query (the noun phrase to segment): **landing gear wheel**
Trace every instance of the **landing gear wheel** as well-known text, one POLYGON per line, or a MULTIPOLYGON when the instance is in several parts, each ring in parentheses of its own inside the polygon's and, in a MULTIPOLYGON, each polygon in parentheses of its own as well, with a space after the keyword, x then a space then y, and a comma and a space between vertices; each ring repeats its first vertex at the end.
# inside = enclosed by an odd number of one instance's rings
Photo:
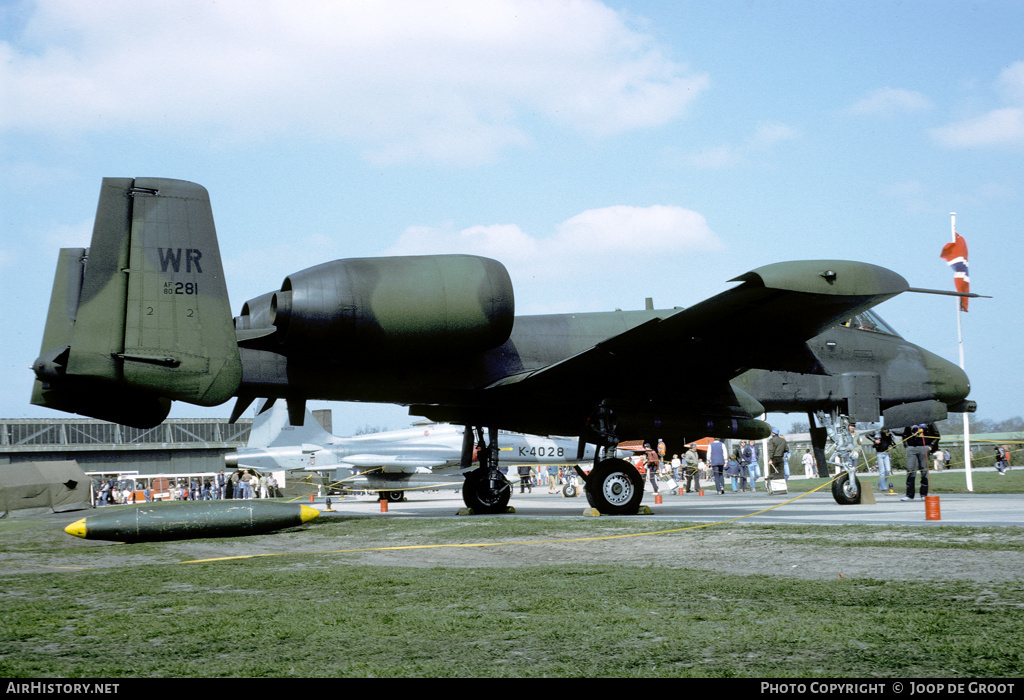
POLYGON ((633 466, 621 459, 608 459, 598 464, 590 474, 586 487, 588 498, 600 513, 610 515, 633 515, 637 513, 644 493, 644 486, 642 478, 633 466))
POLYGON ((400 491, 383 491, 379 492, 380 500, 386 500, 390 502, 401 502, 404 498, 404 492, 399 490, 400 491))
POLYGON ((837 503, 841 505, 854 505, 861 503, 861 488, 859 482, 855 477, 851 478, 851 472, 845 472, 832 482, 832 490, 833 496, 837 503))
POLYGON ((465 505, 476 513, 481 514, 496 514, 505 513, 511 496, 511 483, 499 472, 500 478, 496 484, 497 488, 491 486, 488 469, 478 469, 467 474, 462 491, 465 505))
POLYGON ((577 485, 569 483, 564 485, 562 491, 563 496, 571 498, 578 495, 577 485))

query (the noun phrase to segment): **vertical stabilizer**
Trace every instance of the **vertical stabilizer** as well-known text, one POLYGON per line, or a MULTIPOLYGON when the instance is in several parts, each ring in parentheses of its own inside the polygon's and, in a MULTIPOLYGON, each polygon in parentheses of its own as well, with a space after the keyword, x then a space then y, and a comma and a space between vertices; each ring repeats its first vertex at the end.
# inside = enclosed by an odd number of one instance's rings
POLYGON ((218 405, 230 399, 241 380, 241 365, 208 193, 204 188, 193 183, 164 179, 138 178, 132 191, 132 227, 123 362, 125 378, 129 384, 143 386, 170 398, 206 406, 218 405))
POLYGON ((32 403, 140 427, 151 427, 166 418, 172 399, 209 407, 230 399, 241 381, 241 367, 208 193, 196 183, 156 178, 104 178, 90 249, 63 249, 59 260, 41 354, 34 366, 37 379, 32 403))
POLYGON ((323 428, 307 408, 304 423, 300 427, 290 423, 288 407, 281 402, 275 402, 268 408, 264 402, 259 401, 257 415, 252 426, 247 446, 251 448, 264 448, 280 446, 291 446, 304 444, 325 445, 334 441, 334 436, 323 428))

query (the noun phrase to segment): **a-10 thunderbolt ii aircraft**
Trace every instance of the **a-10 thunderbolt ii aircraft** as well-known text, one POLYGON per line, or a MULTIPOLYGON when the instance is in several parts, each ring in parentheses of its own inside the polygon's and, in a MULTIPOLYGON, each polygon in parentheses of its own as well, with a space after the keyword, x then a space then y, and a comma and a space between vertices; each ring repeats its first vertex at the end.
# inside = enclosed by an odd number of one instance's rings
POLYGON ((670 453, 698 437, 762 439, 771 429, 761 417, 767 409, 877 420, 885 409, 899 422, 930 422, 948 410, 965 410, 969 384, 960 368, 894 335, 841 326, 885 300, 911 289, 903 277, 883 267, 850 261, 818 260, 772 263, 736 277, 737 286, 688 308, 515 317, 512 284, 504 267, 495 260, 463 254, 335 260, 289 275, 277 289, 246 302, 232 320, 208 192, 197 183, 157 178, 105 178, 103 182, 90 249, 61 249, 36 376, 32 403, 134 426, 153 426, 165 420, 173 400, 211 407, 238 396, 233 418, 258 397, 287 400, 293 423, 301 424, 306 399, 406 404, 412 414, 466 426, 461 461, 468 467, 476 441, 482 464, 468 473, 462 490, 465 503, 478 512, 504 512, 511 486, 499 470, 498 429, 541 435, 576 435, 601 453, 584 483, 587 497, 598 511, 614 515, 638 512, 644 484, 634 467, 609 453, 619 441, 663 439, 670 453), (719 342, 737 328, 764 342, 719 342))
MULTIPOLYGON (((475 454, 469 466, 461 466, 464 426, 430 423, 403 429, 346 437, 335 436, 322 427, 307 409, 302 425, 293 425, 283 404, 279 403, 269 407, 260 406, 246 447, 225 455, 226 465, 231 469, 251 467, 261 471, 282 470, 290 473, 288 478, 302 477, 304 472, 329 472, 335 486, 355 490, 364 489, 378 492, 382 498, 391 501, 401 500, 406 490, 433 488, 461 489, 465 471, 479 467, 475 454)), ((500 463, 505 466, 532 465, 575 465, 581 461, 577 456, 577 439, 568 437, 545 437, 500 431, 500 463)), ((595 447, 589 444, 581 460, 592 461, 595 455, 595 447)))

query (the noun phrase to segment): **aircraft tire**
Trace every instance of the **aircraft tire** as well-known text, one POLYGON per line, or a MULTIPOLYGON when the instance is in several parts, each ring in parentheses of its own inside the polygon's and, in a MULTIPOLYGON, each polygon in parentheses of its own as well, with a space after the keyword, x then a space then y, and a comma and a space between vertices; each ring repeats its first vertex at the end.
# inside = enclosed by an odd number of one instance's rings
POLYGON ((478 469, 467 474, 462 491, 464 504, 478 514, 498 514, 505 513, 511 496, 511 484, 503 476, 501 486, 496 492, 492 491, 488 483, 488 471, 484 469, 478 469))
POLYGON ((851 481, 849 472, 845 472, 832 482, 832 490, 833 496, 837 503, 841 505, 854 505, 861 503, 861 490, 859 481, 855 478, 851 481))
POLYGON ((562 493, 564 497, 576 497, 578 494, 577 486, 573 484, 565 484, 562 489, 562 493))
POLYGON ((643 479, 632 465, 622 459, 608 459, 598 464, 590 474, 586 487, 588 499, 599 512, 608 515, 633 515, 637 513, 644 494, 643 479))
POLYGON ((390 502, 401 502, 404 498, 404 492, 399 490, 394 491, 383 491, 379 492, 380 497, 382 500, 386 500, 390 502))

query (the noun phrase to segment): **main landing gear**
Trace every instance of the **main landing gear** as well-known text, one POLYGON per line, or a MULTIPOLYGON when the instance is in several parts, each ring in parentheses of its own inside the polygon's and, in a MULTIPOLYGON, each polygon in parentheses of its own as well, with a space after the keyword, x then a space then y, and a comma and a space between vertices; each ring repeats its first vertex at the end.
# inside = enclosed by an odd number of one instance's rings
POLYGON ((506 513, 511 494, 511 484, 499 470, 481 467, 467 474, 462 492, 464 503, 476 513, 486 514, 506 513))
POLYGON ((589 504, 600 513, 608 515, 634 515, 638 513, 644 492, 644 480, 633 465, 626 461, 612 456, 618 443, 617 421, 612 410, 602 405, 596 413, 591 426, 599 437, 593 469, 587 477, 581 473, 585 483, 584 490, 589 504))
POLYGON ((587 479, 585 489, 588 501, 591 506, 603 514, 612 515, 637 515, 644 492, 644 485, 642 477, 632 465, 622 459, 612 458, 598 462, 587 479))
MULTIPOLYGON (((470 470, 474 448, 474 432, 476 436, 475 446, 479 457, 480 467, 467 471, 462 492, 465 505, 478 514, 506 513, 512 491, 511 484, 498 467, 498 431, 493 428, 488 429, 488 439, 485 443, 482 429, 467 426, 464 432, 462 451, 462 468, 470 470)), ((607 447, 599 447, 595 460, 595 466, 588 476, 577 469, 584 482, 584 490, 589 504, 603 514, 612 515, 634 515, 638 513, 644 492, 644 482, 637 470, 628 461, 608 456, 614 453, 615 439, 609 432, 607 447)))
MULTIPOLYGON (((511 484, 505 476, 498 468, 498 460, 497 429, 489 429, 489 444, 484 444, 482 429, 477 428, 478 444, 480 467, 466 473, 462 494, 465 505, 477 514, 498 514, 506 512, 511 495, 511 484)), ((473 445, 473 428, 466 426, 463 439, 462 466, 469 467, 472 459, 473 445)))

